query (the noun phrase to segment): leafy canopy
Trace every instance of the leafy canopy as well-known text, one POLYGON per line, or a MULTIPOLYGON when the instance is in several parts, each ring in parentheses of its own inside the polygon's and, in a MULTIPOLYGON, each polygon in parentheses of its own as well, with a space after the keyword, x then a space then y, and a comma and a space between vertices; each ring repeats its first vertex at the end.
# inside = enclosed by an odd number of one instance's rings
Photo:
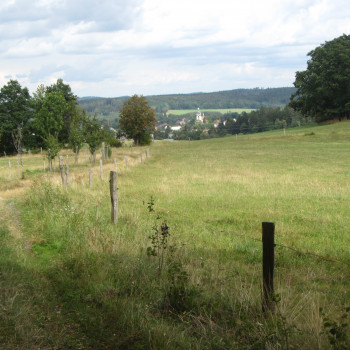
POLYGON ((145 97, 143 96, 134 95, 126 101, 120 111, 120 117, 119 126, 122 131, 126 134, 126 136, 133 139, 136 145, 145 144, 150 143, 150 134, 154 131, 156 123, 155 111, 150 107, 145 97))
POLYGON ((30 101, 30 96, 27 88, 22 88, 18 81, 14 80, 10 80, 6 85, 1 88, 0 93, 0 132, 1 136, 0 143, 0 149, 8 153, 15 152, 15 147, 12 136, 12 132, 20 126, 25 128, 31 116, 30 101))
POLYGON ((297 89, 296 93, 292 95, 290 105, 291 107, 305 115, 313 117, 319 122, 335 118, 348 117, 350 113, 350 36, 345 34, 331 41, 326 42, 308 53, 311 58, 307 63, 307 70, 296 72, 296 77, 294 85, 297 89))

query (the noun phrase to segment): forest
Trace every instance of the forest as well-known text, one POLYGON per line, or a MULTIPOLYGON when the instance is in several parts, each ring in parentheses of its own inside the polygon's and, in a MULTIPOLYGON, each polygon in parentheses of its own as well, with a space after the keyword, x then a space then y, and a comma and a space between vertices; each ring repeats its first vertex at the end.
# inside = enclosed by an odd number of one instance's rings
MULTIPOLYGON (((149 103, 155 110, 158 118, 171 109, 193 109, 199 107, 203 109, 210 108, 220 109, 221 108, 247 108, 276 107, 282 107, 289 103, 291 94, 295 93, 296 89, 292 87, 283 87, 279 88, 271 88, 237 89, 224 91, 205 93, 179 94, 164 95, 146 96, 149 103)), ((85 110, 88 115, 97 115, 98 119, 115 127, 118 120, 119 111, 128 97, 107 98, 95 97, 78 99, 79 105, 85 110)))

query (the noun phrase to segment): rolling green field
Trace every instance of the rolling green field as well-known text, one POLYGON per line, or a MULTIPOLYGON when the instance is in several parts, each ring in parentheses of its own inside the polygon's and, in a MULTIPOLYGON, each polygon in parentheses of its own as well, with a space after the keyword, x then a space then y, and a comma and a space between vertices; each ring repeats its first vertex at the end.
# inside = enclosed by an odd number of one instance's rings
POLYGON ((63 190, 59 172, 51 174, 43 171, 43 160, 41 155, 24 155, 24 170, 16 167, 16 158, 0 158, 0 327, 0 349, 333 349, 345 349, 349 347, 350 292, 350 122, 307 128, 298 128, 261 134, 196 141, 155 142, 150 148, 150 157, 141 163, 139 156, 147 148, 124 148, 112 150, 118 165, 119 217, 117 226, 111 223, 108 172, 114 169, 113 159, 105 160, 102 181, 99 174, 99 164, 93 167, 93 187, 88 187, 88 169, 83 152, 76 167, 70 157, 71 185, 63 190), (275 222, 276 228, 275 272, 276 315, 263 315, 261 311, 262 258, 261 225, 264 221, 275 222), (124 156, 129 156, 129 169, 125 165, 124 156), (11 179, 8 166, 9 159, 12 163, 11 179))
MULTIPOLYGON (((246 112, 248 113, 255 110, 256 109, 242 108, 232 108, 228 109, 201 109, 202 114, 203 113, 210 112, 217 112, 222 114, 229 113, 236 113, 241 114, 242 112, 246 112)), ((197 109, 190 109, 188 110, 169 110, 167 113, 167 114, 182 115, 190 113, 196 113, 197 111, 197 109)))

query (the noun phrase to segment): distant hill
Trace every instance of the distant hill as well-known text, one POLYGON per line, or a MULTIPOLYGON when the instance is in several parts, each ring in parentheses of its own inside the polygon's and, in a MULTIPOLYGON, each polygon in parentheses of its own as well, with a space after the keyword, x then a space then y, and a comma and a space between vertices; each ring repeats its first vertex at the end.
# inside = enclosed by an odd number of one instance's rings
MULTIPOLYGON (((239 89, 224 91, 205 93, 175 94, 146 96, 150 105, 155 108, 157 113, 165 113, 169 110, 188 109, 197 109, 195 108, 208 109, 241 108, 249 108, 272 107, 283 106, 289 103, 290 96, 297 90, 292 87, 283 87, 279 88, 269 88, 239 89)), ((90 97, 83 97, 78 100, 80 106, 86 110, 87 114, 97 114, 98 118, 104 121, 109 121, 113 123, 118 119, 118 113, 123 104, 128 98, 127 96, 112 98, 90 97)))

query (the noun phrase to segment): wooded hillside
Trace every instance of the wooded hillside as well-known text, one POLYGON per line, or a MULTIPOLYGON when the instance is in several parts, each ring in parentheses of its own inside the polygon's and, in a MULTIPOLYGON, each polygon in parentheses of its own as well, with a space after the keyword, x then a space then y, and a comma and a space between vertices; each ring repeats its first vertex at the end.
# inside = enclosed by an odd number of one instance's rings
MULTIPOLYGON (((264 89, 260 88, 248 89, 238 89, 225 91, 206 93, 178 94, 149 96, 146 97, 150 105, 155 108, 157 113, 164 113, 171 109, 191 109, 199 107, 203 109, 210 108, 249 108, 272 107, 283 106, 289 103, 290 96, 297 90, 292 87, 283 87, 281 88, 270 88, 264 89)), ((79 99, 79 105, 86 110, 87 114, 96 114, 101 118, 105 117, 108 120, 113 120, 118 117, 118 112, 128 97, 127 96, 114 98, 98 98, 96 97, 79 99)))

